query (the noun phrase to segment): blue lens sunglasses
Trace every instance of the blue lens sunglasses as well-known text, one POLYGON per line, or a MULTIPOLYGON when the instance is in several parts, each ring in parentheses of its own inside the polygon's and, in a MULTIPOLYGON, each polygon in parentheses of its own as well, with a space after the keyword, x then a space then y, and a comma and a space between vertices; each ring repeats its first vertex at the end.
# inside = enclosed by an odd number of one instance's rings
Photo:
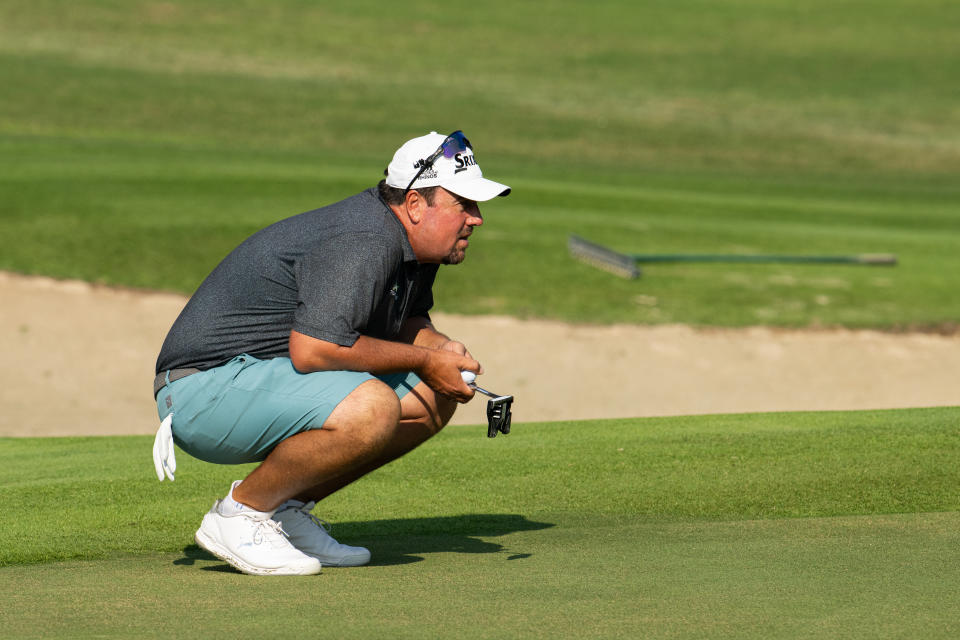
POLYGON ((472 146, 464 135, 461 130, 457 130, 446 137, 445 139, 434 153, 424 160, 420 168, 404 191, 409 191, 427 168, 432 167, 436 160, 442 155, 446 158, 451 158, 458 153, 466 151, 468 147, 472 148, 472 146))

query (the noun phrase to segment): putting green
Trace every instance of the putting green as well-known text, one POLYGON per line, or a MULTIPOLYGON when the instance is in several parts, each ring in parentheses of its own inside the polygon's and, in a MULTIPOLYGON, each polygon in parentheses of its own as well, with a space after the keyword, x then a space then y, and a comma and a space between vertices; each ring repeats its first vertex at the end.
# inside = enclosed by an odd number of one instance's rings
POLYGON ((198 636, 216 638, 290 632, 348 638, 624 637, 853 638, 902 637, 949 638, 960 632, 955 595, 960 589, 960 515, 956 512, 765 521, 645 523, 627 517, 603 518, 538 517, 529 529, 496 536, 422 535, 367 540, 375 552, 374 565, 352 569, 326 569, 320 576, 301 578, 257 578, 241 575, 191 544, 182 552, 3 568, 0 574, 6 593, 0 603, 7 637, 67 637, 198 636))

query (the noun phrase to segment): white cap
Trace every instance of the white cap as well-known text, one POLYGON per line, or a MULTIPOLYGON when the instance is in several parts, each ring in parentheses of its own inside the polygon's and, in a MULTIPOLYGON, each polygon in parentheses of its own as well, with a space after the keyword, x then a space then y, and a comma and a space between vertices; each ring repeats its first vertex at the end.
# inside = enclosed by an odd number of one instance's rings
MULTIPOLYGON (((507 196, 510 192, 510 187, 484 178, 482 173, 474 157, 472 148, 468 146, 465 150, 448 158, 442 153, 432 165, 423 171, 411 188, 419 188, 439 186, 459 196, 475 201, 486 201, 498 196, 507 196)), ((409 140, 397 150, 387 169, 386 184, 394 188, 406 189, 411 180, 417 173, 425 160, 435 153, 447 137, 436 132, 409 140)))

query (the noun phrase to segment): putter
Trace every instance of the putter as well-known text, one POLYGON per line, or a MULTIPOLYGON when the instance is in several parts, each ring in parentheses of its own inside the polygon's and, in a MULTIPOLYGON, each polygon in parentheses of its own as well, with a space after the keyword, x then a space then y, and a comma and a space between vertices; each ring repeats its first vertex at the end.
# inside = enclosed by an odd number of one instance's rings
POLYGON ((511 408, 514 397, 510 395, 499 395, 482 388, 475 384, 476 375, 469 371, 462 371, 462 378, 469 387, 489 397, 486 411, 488 422, 488 438, 495 438, 498 433, 509 434, 512 416, 511 408))

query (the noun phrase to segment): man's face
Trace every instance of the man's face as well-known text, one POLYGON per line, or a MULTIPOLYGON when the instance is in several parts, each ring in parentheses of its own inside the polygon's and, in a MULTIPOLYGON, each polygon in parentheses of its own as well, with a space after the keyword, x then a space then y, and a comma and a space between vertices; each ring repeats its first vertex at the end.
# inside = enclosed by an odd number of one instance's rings
POLYGON ((424 262, 438 262, 442 264, 458 264, 464 260, 466 250, 469 244, 468 238, 475 227, 484 223, 477 202, 463 198, 441 188, 435 191, 433 205, 427 207, 423 220, 423 247, 430 255, 419 258, 424 262))

